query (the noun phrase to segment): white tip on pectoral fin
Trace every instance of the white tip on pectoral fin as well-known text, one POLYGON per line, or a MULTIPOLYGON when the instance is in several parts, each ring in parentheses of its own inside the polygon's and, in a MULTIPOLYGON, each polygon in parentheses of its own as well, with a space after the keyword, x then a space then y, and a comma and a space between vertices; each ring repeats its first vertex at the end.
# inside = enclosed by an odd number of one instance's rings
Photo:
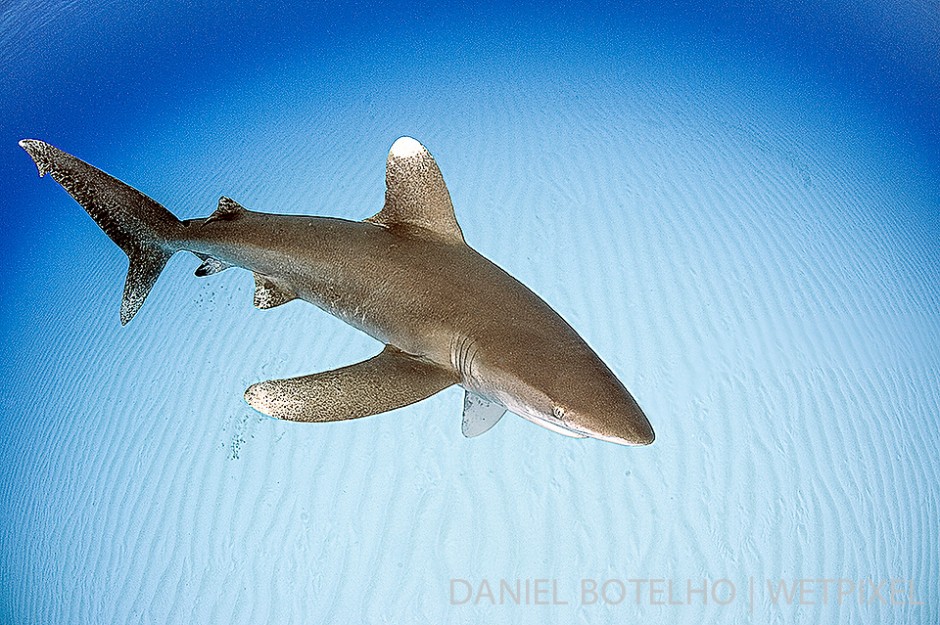
POLYGON ((481 435, 491 429, 502 417, 506 411, 505 407, 497 403, 489 401, 467 390, 464 399, 464 406, 462 424, 462 432, 464 436, 470 438, 481 435))

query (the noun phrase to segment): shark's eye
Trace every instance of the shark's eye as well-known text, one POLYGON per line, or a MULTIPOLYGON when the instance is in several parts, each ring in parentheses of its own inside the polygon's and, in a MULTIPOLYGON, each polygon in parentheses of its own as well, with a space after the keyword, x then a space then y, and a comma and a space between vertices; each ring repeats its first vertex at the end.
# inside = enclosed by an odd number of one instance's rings
POLYGON ((553 406, 552 412, 552 416, 559 420, 564 420, 565 409, 559 406, 553 406))

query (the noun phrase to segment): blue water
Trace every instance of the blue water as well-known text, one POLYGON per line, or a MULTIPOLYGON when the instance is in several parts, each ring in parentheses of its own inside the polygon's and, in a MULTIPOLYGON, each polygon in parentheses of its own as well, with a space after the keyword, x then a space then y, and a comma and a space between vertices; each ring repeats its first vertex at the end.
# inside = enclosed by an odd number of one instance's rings
POLYGON ((679 3, 454 5, 162 2, 143 4, 6 1, 0 8, 0 184, 3 230, 0 486, 0 623, 517 622, 936 623, 940 614, 940 106, 940 12, 935 3, 679 3), (381 348, 366 336, 300 301, 266 312, 251 308, 251 277, 237 269, 197 281, 194 258, 174 257, 138 317, 124 329, 117 317, 126 261, 81 209, 17 148, 19 138, 38 137, 119 176, 186 218, 207 215, 223 193, 256 210, 366 218, 382 206, 385 152, 401 134, 419 138, 438 159, 468 242, 537 291, 577 328, 638 398, 658 434, 653 446, 638 449, 564 438, 509 415, 488 434, 468 441, 460 435, 461 395, 455 388, 392 414, 341 424, 288 424, 261 417, 240 399, 251 382, 320 371, 366 359, 381 348), (555 586, 547 596, 498 599, 499 584, 555 586), (767 589, 781 582, 806 588, 802 605, 767 589), (581 590, 594 581, 608 593, 595 601, 581 590), (839 599, 838 579, 854 587, 839 599))

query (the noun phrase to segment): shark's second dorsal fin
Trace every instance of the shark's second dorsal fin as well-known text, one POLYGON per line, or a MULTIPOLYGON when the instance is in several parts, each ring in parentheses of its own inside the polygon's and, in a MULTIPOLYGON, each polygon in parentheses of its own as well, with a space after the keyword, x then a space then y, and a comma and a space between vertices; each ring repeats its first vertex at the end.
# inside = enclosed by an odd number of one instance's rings
POLYGON ((418 227, 444 240, 457 243, 464 243, 463 235, 455 217, 450 195, 436 162, 426 148, 413 138, 401 137, 392 145, 387 159, 385 204, 381 211, 365 221, 394 230, 418 227))
POLYGON ((203 223, 209 223, 215 221, 227 221, 236 219, 240 215, 248 211, 245 208, 235 201, 230 198, 222 196, 219 200, 217 208, 203 223))

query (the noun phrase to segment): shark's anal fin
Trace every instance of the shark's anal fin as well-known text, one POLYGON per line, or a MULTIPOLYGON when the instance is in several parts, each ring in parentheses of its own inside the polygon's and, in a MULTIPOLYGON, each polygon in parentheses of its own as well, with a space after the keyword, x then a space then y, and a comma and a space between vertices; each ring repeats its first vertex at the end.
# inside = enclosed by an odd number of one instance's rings
POLYGON ((419 232, 429 233, 440 240, 456 243, 464 243, 464 238, 456 219, 450 195, 437 164, 426 148, 413 138, 401 136, 391 147, 386 164, 386 191, 384 207, 380 212, 364 221, 380 225, 393 231, 414 232, 417 227, 419 232))
POLYGON ((354 419, 382 413, 420 401, 457 382, 453 373, 413 357, 391 346, 387 346, 379 355, 357 364, 317 374, 289 379, 267 381, 252 385, 245 393, 245 399, 255 409, 270 416, 286 420, 308 422, 328 422, 354 419))
POLYGON ((297 298, 296 292, 289 287, 272 278, 256 273, 254 275, 255 282, 254 305, 260 309, 268 309, 276 307, 291 301, 297 298))
POLYGON ((464 436, 470 438, 481 435, 491 429, 502 417, 506 413, 506 408, 498 403, 487 400, 469 390, 465 392, 462 425, 462 432, 464 436))

